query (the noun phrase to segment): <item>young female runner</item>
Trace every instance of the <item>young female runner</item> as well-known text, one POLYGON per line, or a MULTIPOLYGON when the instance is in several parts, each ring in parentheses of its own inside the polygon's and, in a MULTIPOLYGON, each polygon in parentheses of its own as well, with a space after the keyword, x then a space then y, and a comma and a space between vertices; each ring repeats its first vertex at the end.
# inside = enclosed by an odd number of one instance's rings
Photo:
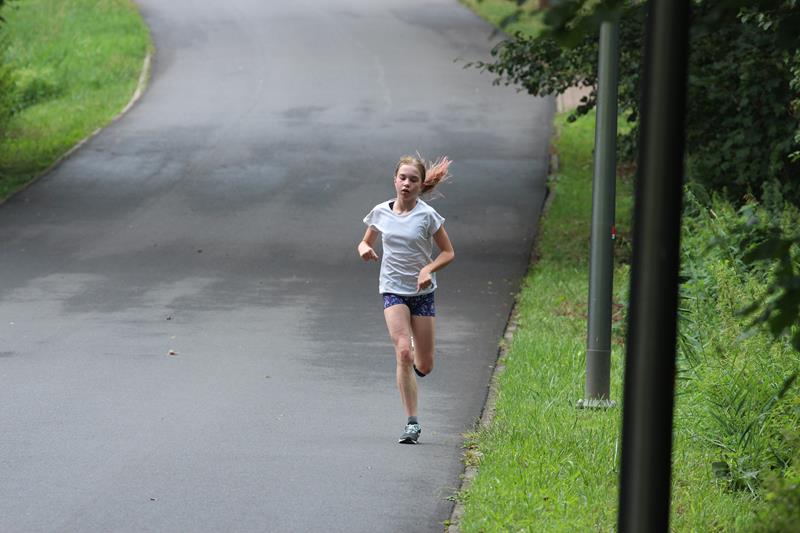
POLYGON ((367 261, 380 259, 372 247, 379 233, 382 237, 383 253, 379 281, 379 292, 383 295, 385 320, 396 353, 396 381, 408 420, 399 443, 416 444, 421 431, 417 416, 417 385, 414 373, 422 377, 433 371, 435 322, 434 292, 437 286, 435 272, 442 269, 454 259, 454 251, 443 225, 445 219, 419 197, 449 178, 449 159, 443 157, 427 168, 425 162, 417 157, 403 156, 397 164, 393 180, 397 198, 376 205, 363 220, 368 228, 357 249, 362 259, 367 261), (432 259, 433 241, 441 251, 436 258, 432 259))

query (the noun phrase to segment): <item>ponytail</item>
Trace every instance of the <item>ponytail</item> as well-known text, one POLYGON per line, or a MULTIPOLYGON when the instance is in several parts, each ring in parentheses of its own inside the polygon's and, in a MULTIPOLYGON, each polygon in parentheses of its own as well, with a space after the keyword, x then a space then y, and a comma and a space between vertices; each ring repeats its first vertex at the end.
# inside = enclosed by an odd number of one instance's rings
POLYGON ((422 193, 427 193, 432 191, 440 184, 451 180, 452 176, 449 172, 449 167, 452 162, 447 156, 440 156, 435 162, 430 163, 426 171, 426 175, 423 180, 422 193))
POLYGON ((395 168, 395 176, 402 165, 412 165, 419 171, 422 182, 421 190, 422 194, 430 193, 439 185, 452 179, 452 175, 449 172, 449 167, 452 162, 447 156, 440 156, 435 162, 425 161, 419 153, 415 156, 406 155, 401 157, 395 168))

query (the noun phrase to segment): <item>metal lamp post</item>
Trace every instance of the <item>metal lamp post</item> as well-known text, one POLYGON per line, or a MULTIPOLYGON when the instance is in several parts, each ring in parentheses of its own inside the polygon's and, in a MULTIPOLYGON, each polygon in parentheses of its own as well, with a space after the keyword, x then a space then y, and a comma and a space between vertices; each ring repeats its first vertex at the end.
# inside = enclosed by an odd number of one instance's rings
POLYGON ((618 23, 615 19, 600 23, 598 75, 598 98, 596 118, 593 185, 592 194, 592 214, 586 369, 585 397, 577 403, 579 407, 602 408, 612 407, 616 404, 610 398, 611 321, 612 307, 615 198, 618 79, 618 23))

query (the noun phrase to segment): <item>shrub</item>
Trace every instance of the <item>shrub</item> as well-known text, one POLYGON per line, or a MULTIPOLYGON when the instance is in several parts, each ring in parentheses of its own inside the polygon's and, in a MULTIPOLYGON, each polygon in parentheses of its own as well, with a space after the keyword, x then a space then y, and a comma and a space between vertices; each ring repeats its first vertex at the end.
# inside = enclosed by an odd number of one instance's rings
POLYGON ((15 106, 15 85, 16 81, 14 71, 12 67, 6 59, 7 43, 3 29, 2 9, 4 4, 4 0, 0 0, 0 139, 5 138, 7 131, 7 127, 15 106))
POLYGON ((10 65, 5 61, 5 47, 0 42, 0 138, 5 138, 8 124, 16 104, 15 93, 15 81, 14 71, 10 65))
MULTIPOLYGON (((753 526, 753 533, 785 533, 796 531, 797 525, 800 521, 800 451, 797 451, 794 456, 789 467, 782 471, 771 472, 765 480, 766 500, 769 504, 759 515, 753 526)), ((795 442, 795 450, 800 450, 800 432, 796 428, 794 433, 787 436, 795 442)))
MULTIPOLYGON (((733 0, 712 2, 693 0, 692 7, 686 124, 687 171, 690 178, 738 203, 742 203, 746 195, 760 195, 764 181, 779 182, 787 197, 800 206, 800 188, 795 179, 800 169, 800 39, 800 8, 797 0, 766 0, 756 3, 733 0)), ((492 52, 494 62, 479 62, 475 65, 496 75, 495 83, 514 84, 534 95, 558 94, 573 85, 594 87, 597 81, 598 21, 609 16, 619 16, 619 110, 634 127, 620 135, 621 156, 633 160, 636 147, 640 92, 639 87, 647 4, 638 1, 609 0, 602 2, 575 0, 555 3, 545 19, 551 30, 533 37, 520 34, 499 44, 492 52), (557 37, 564 33, 572 46, 565 47, 557 37)), ((592 92, 576 111, 576 116, 588 113, 596 105, 596 93, 592 92)))
MULTIPOLYGON (((682 238, 683 283, 681 289, 678 393, 683 406, 680 416, 690 417, 699 429, 694 436, 717 449, 716 458, 709 467, 715 479, 730 490, 744 490, 759 498, 766 479, 782 479, 793 472, 793 463, 798 453, 798 440, 793 437, 800 426, 800 412, 795 382, 800 365, 796 352, 786 336, 773 338, 769 332, 756 328, 742 312, 747 303, 763 298, 774 266, 746 261, 749 239, 765 227, 776 223, 788 230, 800 222, 800 212, 786 205, 779 215, 752 201, 738 211, 725 202, 716 199, 708 209, 688 191, 682 238), (747 217, 748 224, 742 225, 742 216, 747 217)), ((677 421, 676 427, 691 426, 677 421)))

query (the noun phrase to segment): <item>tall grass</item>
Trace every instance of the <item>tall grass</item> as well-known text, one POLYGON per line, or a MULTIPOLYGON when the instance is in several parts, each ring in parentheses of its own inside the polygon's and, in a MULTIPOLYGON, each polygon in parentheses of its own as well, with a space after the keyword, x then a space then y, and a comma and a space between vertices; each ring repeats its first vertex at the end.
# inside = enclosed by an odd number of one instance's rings
POLYGON ((0 199, 4 198, 33 178, 84 137, 108 123, 128 102, 135 89, 146 53, 150 45, 149 34, 136 8, 130 0, 25 0, 10 3, 3 11, 7 22, 3 27, 3 37, 6 43, 5 62, 13 69, 16 83, 13 99, 13 113, 5 138, 0 141, 0 199))
MULTIPOLYGON (((772 209, 752 203, 737 211, 730 204, 717 200, 705 205, 687 190, 682 237, 682 267, 685 281, 681 288, 679 375, 676 388, 674 521, 677 528, 699 527, 702 523, 685 511, 688 505, 703 506, 708 525, 729 530, 751 530, 757 527, 768 528, 781 517, 779 512, 770 509, 771 498, 765 498, 765 481, 776 475, 781 478, 799 457, 800 395, 788 379, 800 370, 800 360, 787 339, 773 340, 766 331, 750 329, 748 318, 740 314, 745 305, 763 296, 769 271, 765 268, 750 267, 741 259, 747 247, 741 232, 742 228, 779 221, 785 228, 796 228, 800 218, 797 208, 782 204, 772 209)), ((799 507, 793 511, 800 520, 799 507)))

